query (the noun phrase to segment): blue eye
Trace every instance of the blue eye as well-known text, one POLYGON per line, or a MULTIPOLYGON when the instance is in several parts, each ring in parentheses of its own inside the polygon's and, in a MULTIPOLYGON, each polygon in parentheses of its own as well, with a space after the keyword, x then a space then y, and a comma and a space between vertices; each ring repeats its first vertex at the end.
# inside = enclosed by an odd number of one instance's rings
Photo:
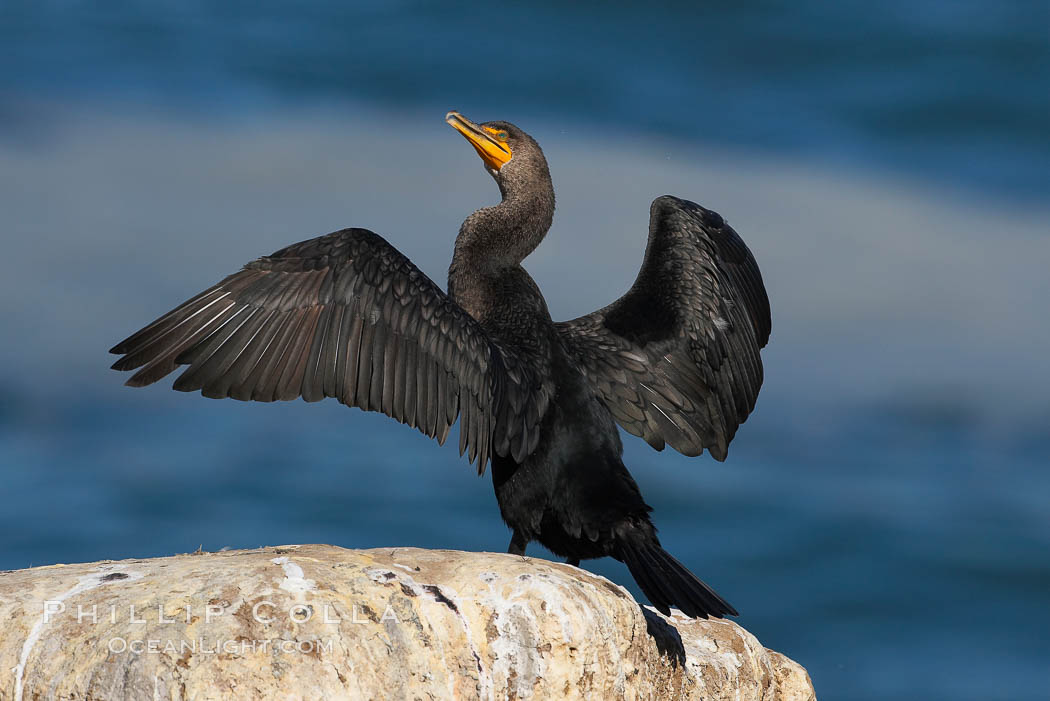
POLYGON ((497 134, 497 138, 502 141, 506 141, 508 138, 508 133, 504 131, 502 131, 497 134))

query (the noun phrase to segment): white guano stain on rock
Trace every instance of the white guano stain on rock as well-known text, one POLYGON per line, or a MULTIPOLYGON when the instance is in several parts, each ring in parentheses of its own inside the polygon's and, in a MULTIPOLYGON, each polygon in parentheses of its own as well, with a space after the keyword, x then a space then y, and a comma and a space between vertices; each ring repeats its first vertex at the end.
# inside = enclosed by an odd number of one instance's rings
POLYGON ((470 623, 464 615, 463 606, 456 591, 447 586, 441 587, 434 585, 432 590, 428 589, 432 599, 439 602, 438 594, 452 603, 452 607, 449 607, 455 614, 461 625, 467 642, 477 666, 479 693, 481 698, 486 699, 494 698, 494 686, 491 672, 484 665, 481 650, 477 644, 472 633, 470 623))
MULTIPOLYGON (((524 698, 532 696, 537 679, 543 677, 546 670, 546 663, 538 649, 543 641, 541 630, 533 605, 536 601, 529 586, 529 597, 511 582, 504 582, 500 576, 493 572, 481 572, 478 578, 487 584, 487 590, 478 596, 479 602, 492 609, 492 622, 499 635, 489 643, 495 657, 491 672, 494 678, 503 679, 515 685, 512 690, 517 697, 524 698)), ((548 587, 549 598, 545 597, 548 613, 552 612, 552 604, 560 608, 561 593, 548 587)), ((515 578, 531 585, 532 574, 524 573, 515 578)))
MULTIPOLYGON (((23 645, 18 663, 13 670, 15 684, 14 701, 22 701, 24 690, 23 681, 27 663, 33 648, 42 634, 48 615, 48 606, 54 604, 64 605, 66 600, 77 595, 110 583, 132 581, 143 578, 142 573, 127 569, 125 565, 120 564, 100 565, 98 570, 80 577, 76 585, 54 598, 41 601, 41 613, 31 629, 23 645), (114 574, 123 575, 115 578, 106 579, 114 574)), ((58 611, 52 610, 52 615, 57 615, 58 611)))
POLYGON ((293 562, 286 556, 274 558, 270 562, 281 566, 284 573, 285 577, 279 584, 279 588, 294 594, 302 595, 306 591, 316 590, 316 582, 311 579, 306 579, 302 568, 297 564, 293 562))
POLYGON ((389 569, 375 568, 367 568, 365 572, 373 582, 380 584, 389 584, 396 581, 413 595, 418 596, 422 595, 424 591, 415 581, 410 575, 396 573, 389 569))

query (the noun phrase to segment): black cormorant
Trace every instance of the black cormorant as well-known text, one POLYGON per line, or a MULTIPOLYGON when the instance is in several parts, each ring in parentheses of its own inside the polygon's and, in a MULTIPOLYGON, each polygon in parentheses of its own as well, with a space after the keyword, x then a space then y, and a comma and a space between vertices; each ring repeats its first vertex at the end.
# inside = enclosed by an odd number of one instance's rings
POLYGON ((546 237, 556 202, 548 167, 538 143, 513 124, 499 121, 475 124, 453 111, 445 119, 473 145, 501 190, 501 203, 472 212, 459 229, 445 293, 385 239, 366 229, 350 228, 298 243, 256 260, 116 345, 114 370, 138 370, 126 384, 145 386, 186 365, 173 388, 215 398, 263 401, 334 398, 347 405, 382 412, 443 442, 459 418, 459 446, 482 473, 489 460, 501 515, 514 534, 508 552, 522 554, 533 539, 572 563, 608 555, 624 562, 651 603, 666 615, 672 605, 691 617, 735 615, 737 611, 661 547, 641 493, 621 459, 622 447, 616 423, 660 450, 667 444, 688 456, 707 450, 721 461, 738 427, 753 409, 763 378, 759 351, 770 335, 770 309, 756 261, 742 240, 719 214, 674 196, 659 196, 651 205, 648 244, 640 272, 630 291, 607 307, 571 321, 553 322, 539 288, 520 264, 546 237))

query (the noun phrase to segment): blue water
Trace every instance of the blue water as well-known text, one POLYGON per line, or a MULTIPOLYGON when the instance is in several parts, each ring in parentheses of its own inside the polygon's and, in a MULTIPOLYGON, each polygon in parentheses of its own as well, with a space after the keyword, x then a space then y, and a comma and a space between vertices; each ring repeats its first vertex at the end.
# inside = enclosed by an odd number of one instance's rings
MULTIPOLYGON (((98 128, 101 155, 87 148, 97 134, 50 128, 109 114, 149 126, 165 158, 178 151, 184 132, 163 142, 172 124, 282 125, 289 108, 354 104, 407 121, 456 107, 471 115, 566 126, 565 140, 679 143, 737 159, 883 178, 994 212, 1032 211, 1037 222, 1050 223, 1050 56, 1046 2, 765 2, 656 4, 594 3, 477 7, 456 15, 438 3, 315 4, 292 11, 278 3, 126 2, 117 4, 13 3, 0 7, 0 156, 16 154, 21 169, 0 172, 0 221, 6 238, 0 309, 5 338, 0 353, 0 469, 7 498, 0 513, 0 568, 294 542, 503 550, 508 540, 487 479, 477 479, 457 454, 387 419, 330 403, 265 405, 213 402, 164 390, 124 391, 103 350, 143 321, 113 312, 133 289, 161 312, 214 273, 151 265, 128 271, 108 245, 130 260, 149 255, 157 232, 135 213, 153 207, 189 227, 200 209, 237 221, 250 207, 274 214, 220 175, 212 201, 167 201, 160 190, 179 186, 157 179, 157 199, 126 192, 127 174, 142 164, 112 150, 113 135, 98 128), (73 181, 38 175, 69 167, 73 181)), ((651 506, 666 546, 742 611, 740 621, 763 642, 806 665, 823 699, 1046 699, 1050 651, 1050 378, 1031 346, 1045 337, 1045 298, 1018 301, 1031 309, 964 309, 966 346, 935 323, 916 323, 909 311, 930 301, 873 291, 863 332, 850 325, 808 327, 796 301, 804 281, 823 267, 857 264, 814 252, 810 270, 778 270, 776 256, 758 256, 776 293, 767 387, 724 464, 655 452, 628 438, 625 457, 651 506), (907 374, 919 363, 938 378, 902 393, 873 393, 868 385, 907 374), (813 348, 840 349, 832 361, 810 355, 813 348)), ((1014 242, 987 224, 987 269, 963 275, 960 285, 1012 290, 1019 275, 997 261, 1050 231, 1035 224, 1014 242)), ((289 201, 310 198, 317 183, 273 169, 289 201)), ((806 219, 845 205, 831 200, 784 223, 805 247, 806 219)), ((637 590, 617 562, 587 563, 588 567, 637 590)), ((919 230, 898 255, 928 255, 919 230)), ((152 170, 186 180, 184 165, 160 161, 152 170)), ((887 228, 915 218, 897 209, 885 215, 887 228)), ((951 271, 958 252, 947 250, 932 259, 951 271)), ((1028 260, 1022 270, 1041 276, 1046 261, 1028 260)), ((373 163, 382 178, 407 165, 373 163)), ((363 207, 350 187, 341 196, 349 208, 363 207)), ((324 230, 291 233, 283 243, 324 230)), ((220 271, 243 261, 222 257, 220 271)))
POLYGON ((444 2, 297 3, 294 9, 281 2, 226 3, 155 1, 107 3, 5 3, 0 9, 0 124, 18 125, 19 111, 2 99, 28 92, 188 103, 205 112, 276 102, 298 102, 346 97, 411 109, 449 110, 450 105, 469 114, 557 115, 594 124, 811 160, 849 163, 924 175, 948 184, 1029 201, 1050 196, 1050 53, 1047 36, 1050 6, 1045 0, 912 0, 701 3, 535 2, 453 10, 444 2))

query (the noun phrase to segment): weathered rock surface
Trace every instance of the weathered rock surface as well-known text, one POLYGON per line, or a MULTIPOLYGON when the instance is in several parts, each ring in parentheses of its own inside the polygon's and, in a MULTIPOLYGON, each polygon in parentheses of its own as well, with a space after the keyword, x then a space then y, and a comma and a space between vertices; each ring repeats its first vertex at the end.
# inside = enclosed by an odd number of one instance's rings
POLYGON ((566 565, 511 555, 402 548, 353 551, 330 546, 308 545, 45 567, 0 573, 0 700, 41 699, 418 699, 473 698, 815 699, 807 671, 790 659, 764 648, 749 632, 729 621, 693 621, 676 614, 669 618, 639 607, 626 590, 605 579, 566 565))

